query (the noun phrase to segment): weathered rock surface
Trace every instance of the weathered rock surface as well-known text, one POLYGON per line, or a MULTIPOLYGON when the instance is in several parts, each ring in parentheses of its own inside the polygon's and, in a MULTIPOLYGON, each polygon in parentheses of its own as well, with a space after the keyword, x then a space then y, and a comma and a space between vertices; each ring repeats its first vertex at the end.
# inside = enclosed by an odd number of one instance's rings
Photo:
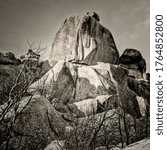
POLYGON ((54 141, 53 141, 48 145, 47 146, 44 150, 65 150, 64 145, 64 141, 60 141, 56 140, 54 141))
POLYGON ((85 117, 90 115, 94 115, 98 113, 105 112, 103 111, 114 109, 118 107, 118 96, 116 95, 100 95, 102 96, 97 96, 97 97, 93 99, 89 99, 81 100, 82 101, 67 104, 63 104, 62 102, 57 99, 58 100, 53 99, 52 102, 52 104, 56 110, 62 113, 70 114, 73 115, 78 118, 85 117))
MULTIPOLYGON (((9 149, 14 149, 18 150, 25 149, 44 149, 50 142, 54 140, 62 137, 65 132, 65 126, 70 124, 65 121, 60 113, 54 109, 54 108, 49 102, 47 99, 39 95, 34 95, 33 97, 29 96, 24 98, 20 101, 17 113, 18 114, 12 126, 12 137, 9 142, 9 149)), ((14 110, 11 110, 7 115, 6 121, 8 117, 12 122, 15 112, 14 110)), ((2 135, 7 134, 7 133, 2 132, 3 127, 0 131, 4 134, 1 134, 1 147, 4 139, 8 138, 2 135)))
MULTIPOLYGON (((90 98, 95 98, 99 95, 112 95, 117 93, 115 84, 114 83, 110 78, 110 76, 108 73, 109 70, 105 69, 107 68, 98 68, 98 66, 80 66, 79 68, 78 66, 77 74, 76 87, 76 91, 74 97, 75 97, 75 101, 78 101, 90 98)), ((107 67, 107 64, 106 65, 107 67)))
POLYGON ((128 87, 137 94, 137 98, 136 96, 140 109, 140 110, 142 114, 143 115, 147 115, 145 114, 150 112, 147 112, 149 108, 150 104, 150 84, 148 80, 141 79, 139 80, 133 79, 135 78, 128 77, 128 87))
POLYGON ((57 61, 62 59, 80 61, 87 64, 92 65, 97 64, 97 62, 102 62, 114 64, 117 64, 119 59, 119 54, 117 49, 113 38, 112 35, 109 30, 102 26, 99 22, 100 19, 98 15, 94 12, 89 12, 81 15, 77 15, 71 16, 65 20, 63 24, 56 34, 56 35, 53 42, 49 60, 50 60, 51 65, 52 64, 57 61))
POLYGON ((150 139, 146 139, 139 141, 132 144, 131 144, 123 149, 124 150, 150 150, 150 139))
MULTIPOLYGON (((136 98, 136 94, 128 86, 128 79, 126 73, 124 69, 120 67, 105 63, 99 63, 98 65, 92 66, 78 65, 68 62, 60 61, 47 73, 39 80, 34 83, 30 86, 29 91, 30 92, 42 91, 45 96, 51 100, 54 98, 65 103, 73 103, 92 98, 93 99, 100 95, 118 95, 118 105, 125 108, 127 112, 137 117, 140 117, 140 112, 138 104, 136 98)), ((86 101, 90 104, 90 100, 86 101)))
MULTIPOLYGON (((118 110, 113 109, 113 110, 108 111, 94 115, 88 116, 89 117, 80 118, 78 123, 76 127, 69 134, 68 133, 66 138, 65 147, 68 147, 68 149, 72 148, 76 150, 78 149, 82 150, 91 148, 94 149, 95 147, 102 146, 106 144, 110 145, 111 146, 119 144, 121 141, 121 137, 122 136, 123 142, 127 141, 126 140, 126 133, 124 123, 124 118, 119 115, 118 110), (96 136, 96 140, 94 144, 93 141, 96 136), (120 134, 120 129, 122 134, 123 135, 121 135, 120 134)), ((131 143, 135 141, 136 140, 141 138, 145 132, 145 127, 144 120, 136 120, 137 124, 136 127, 133 118, 131 115, 125 115, 125 117, 127 128, 129 135, 129 143, 131 143)))
MULTIPOLYGON (((87 116, 91 115, 95 114, 94 115, 98 113, 103 112, 106 110, 109 110, 117 108, 118 97, 114 95, 115 96, 109 95, 100 95, 102 96, 98 96, 94 99, 88 99, 77 102, 74 102, 73 105, 75 105, 77 108, 79 110, 85 114, 87 116)), ((68 104, 71 105, 73 104, 68 104)))
MULTIPOLYGON (((125 50, 121 56, 120 56, 119 60, 119 64, 124 67, 128 69, 133 71, 134 70, 139 70, 142 74, 146 72, 146 63, 145 59, 144 59, 139 51, 135 49, 125 49, 125 50)), ((132 71, 131 73, 133 73, 132 71)))
POLYGON ((148 104, 151 102, 149 102, 150 98, 150 85, 148 81, 146 80, 136 80, 132 78, 128 77, 128 87, 132 90, 139 96, 140 96, 146 99, 148 104))
POLYGON ((40 79, 32 84, 29 88, 29 92, 38 92, 43 95, 45 95, 48 99, 52 100, 53 98, 57 98, 65 103, 67 103, 72 96, 74 86, 74 82, 71 74, 69 69, 64 61, 60 61, 40 79))

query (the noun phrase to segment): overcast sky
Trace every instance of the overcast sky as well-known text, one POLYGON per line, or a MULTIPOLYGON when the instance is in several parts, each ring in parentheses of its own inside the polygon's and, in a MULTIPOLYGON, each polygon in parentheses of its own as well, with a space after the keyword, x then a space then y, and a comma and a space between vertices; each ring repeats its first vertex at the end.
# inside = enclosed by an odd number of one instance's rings
POLYGON ((113 35, 118 49, 120 54, 127 48, 134 48, 140 50, 140 51, 147 62, 147 70, 149 70, 149 0, 0 0, 0 51, 6 52, 10 51, 14 53, 18 56, 25 52, 28 47, 27 42, 27 38, 31 42, 39 43, 41 41, 43 46, 47 46, 47 53, 49 53, 53 39, 56 33, 67 16, 78 13, 82 13, 91 10, 96 12, 100 15, 100 23, 109 29, 113 35))

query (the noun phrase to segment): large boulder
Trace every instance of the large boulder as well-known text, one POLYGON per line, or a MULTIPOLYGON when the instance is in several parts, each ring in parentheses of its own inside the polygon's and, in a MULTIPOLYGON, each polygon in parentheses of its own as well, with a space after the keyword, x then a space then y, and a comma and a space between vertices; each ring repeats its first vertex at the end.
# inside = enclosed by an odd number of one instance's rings
POLYGON ((60 112, 66 114, 71 114, 78 118, 84 117, 87 116, 92 115, 103 112, 107 110, 109 110, 117 108, 118 104, 118 96, 116 95, 100 95, 95 98, 82 100, 81 101, 65 104, 57 99, 53 99, 52 102, 51 102, 55 109, 60 112))
POLYGON ((37 92, 46 97, 50 100, 54 99, 52 98, 57 98, 65 103, 67 103, 72 96, 73 92, 74 84, 73 78, 68 67, 67 68, 66 62, 62 61, 60 61, 40 79, 35 82, 31 85, 30 86, 28 91, 31 92, 37 92))
POLYGON ((54 109, 54 108, 47 99, 39 95, 33 95, 35 96, 24 97, 19 103, 18 109, 17 110, 17 114, 15 108, 12 109, 6 114, 4 119, 6 120, 5 127, 1 122, 1 126, 0 130, 1 134, 0 139, 1 143, 0 144, 2 146, 1 149, 4 149, 3 145, 4 146, 5 146, 7 141, 8 141, 8 149, 14 149, 18 150, 25 149, 43 149, 53 140, 61 138, 65 133, 65 127, 70 125, 69 123, 65 121, 60 113, 54 109), (9 142, 8 138, 10 138, 9 142), (9 123, 11 122, 12 124, 9 123), (11 135, 13 136, 8 136, 11 135))
MULTIPOLYGON (((75 102, 90 98, 95 98, 99 95, 112 95, 117 93, 115 84, 114 83, 110 78, 109 74, 108 73, 109 70, 106 68, 98 68, 98 65, 94 66, 89 66, 81 65, 83 66, 79 66, 76 71, 77 77, 76 84, 76 88, 74 98, 75 102)), ((106 66, 108 65, 110 64, 106 64, 106 66)))
POLYGON ((56 35, 52 44, 52 47, 49 59, 51 64, 55 64, 57 61, 62 59, 80 61, 87 64, 92 65, 97 64, 97 62, 104 62, 113 64, 117 64, 119 59, 119 54, 117 49, 112 35, 109 30, 102 26, 99 22, 100 19, 98 15, 94 12, 87 12, 86 14, 78 15, 71 16, 66 19, 56 34, 56 35))
MULTIPOLYGON (((136 97, 136 93, 131 90, 128 86, 128 79, 126 73, 124 69, 118 66, 113 65, 106 63, 99 63, 98 65, 90 66, 61 61, 60 61, 48 72, 39 80, 32 84, 29 88, 29 92, 39 92, 47 97, 51 100, 56 99, 63 102, 64 104, 78 102, 82 100, 90 99, 94 99, 98 96, 111 95, 118 95, 118 105, 125 108, 126 112, 131 114, 136 117, 140 118, 140 112, 138 104, 136 97)), ((90 103, 91 100, 86 102, 90 103)), ((98 101, 96 100, 95 104, 98 101)), ((75 103, 78 104, 80 103, 75 103)))
MULTIPOLYGON (((135 49, 125 49, 125 50, 121 56, 120 56, 119 60, 119 64, 124 67, 130 70, 132 70, 132 71, 129 72, 130 75, 135 76, 135 72, 133 70, 139 70, 142 74, 146 72, 146 62, 144 58, 142 56, 140 52, 141 51, 139 51, 135 49)), ((138 75, 139 73, 137 73, 137 76, 139 76, 139 77, 136 78, 140 78, 140 76, 138 75)))
MULTIPOLYGON (((79 101, 84 100, 90 98, 95 98, 99 95, 108 95, 116 94, 116 88, 113 82, 108 80, 108 79, 101 76, 97 73, 95 69, 91 66, 82 65, 63 61, 59 61, 52 69, 45 74, 42 78, 35 82, 31 85, 30 86, 28 91, 31 92, 37 92, 37 91, 44 95, 51 100, 56 98, 60 101, 62 101, 65 103, 70 102, 70 103, 79 101)), ((109 79, 109 77, 107 73, 104 69, 101 71, 105 71, 106 75, 109 79)))

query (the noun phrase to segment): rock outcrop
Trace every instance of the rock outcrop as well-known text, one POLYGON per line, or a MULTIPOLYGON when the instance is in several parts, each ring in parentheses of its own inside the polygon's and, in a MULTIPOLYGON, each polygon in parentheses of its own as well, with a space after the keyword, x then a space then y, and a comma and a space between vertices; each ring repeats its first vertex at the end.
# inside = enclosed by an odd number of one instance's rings
POLYGON ((102 62, 114 64, 117 64, 119 59, 119 54, 117 49, 112 35, 109 30, 102 26, 99 22, 100 19, 98 15, 94 12, 87 12, 86 14, 78 15, 71 16, 66 19, 61 27, 56 34, 56 35, 53 42, 49 60, 51 64, 53 64, 57 61, 62 59, 71 60, 82 62, 86 64, 91 65, 97 64, 97 62, 102 62))
MULTIPOLYGON (((51 100, 55 98, 60 101, 61 101, 65 104, 72 103, 79 106, 82 102, 84 100, 92 98, 93 99, 101 95, 118 95, 118 99, 117 104, 125 108, 126 111, 131 114, 138 118, 140 117, 140 112, 138 104, 136 99, 136 95, 128 86, 128 80, 126 72, 123 68, 109 64, 105 63, 101 63, 97 65, 93 66, 78 65, 68 62, 60 61, 47 73, 39 80, 32 84, 29 88, 29 93, 38 92, 42 93, 51 100), (74 103, 78 101, 80 103, 74 103)), ((87 104, 90 104, 84 107, 91 107, 91 101, 93 100, 86 100, 87 104)), ((96 102, 94 101, 97 105, 97 99, 96 102)))
POLYGON ((117 145, 127 145, 145 138, 149 136, 149 116, 150 94, 150 75, 146 71, 146 62, 139 51, 134 49, 126 49, 120 58, 112 35, 109 30, 104 27, 99 23, 100 17, 94 12, 88 12, 85 14, 72 16, 67 18, 57 33, 53 42, 49 61, 41 62, 40 55, 29 49, 27 54, 22 56, 20 62, 12 53, 0 54, 0 149, 14 149, 19 150, 23 149, 27 150, 31 149, 60 150, 71 149, 75 150, 96 149, 105 146, 107 149, 115 147, 117 145), (52 67, 48 64, 51 63, 52 67))
MULTIPOLYGON (((54 108, 49 102, 47 99, 39 95, 33 95, 35 96, 31 96, 23 98, 20 102, 17 111, 17 116, 15 116, 15 110, 13 109, 7 114, 5 120, 9 122, 6 126, 6 132, 6 133, 1 130, 5 130, 3 126, 1 126, 0 130, 1 134, 0 139, 1 143, 0 144, 1 146, 5 146, 5 142, 4 144, 2 144, 8 136, 6 138, 5 134, 9 135, 7 130, 10 128, 10 122, 12 122, 12 131, 10 131, 12 135, 12 137, 9 142, 9 149, 15 149, 19 150, 24 149, 43 149, 52 141, 61 137, 64 135, 65 131, 65 126, 70 124, 65 121, 60 113, 54 109, 54 108), (14 116, 15 118, 14 123, 13 120, 14 116)), ((3 149, 3 147, 0 148, 3 149)))
POLYGON ((0 64, 7 65, 17 65, 21 64, 21 60, 16 58, 14 54, 11 52, 5 53, 1 53, 0 51, 0 64))
POLYGON ((134 76, 136 78, 142 78, 143 76, 142 74, 146 72, 146 63, 145 59, 144 59, 139 51, 135 49, 125 49, 125 50, 121 56, 120 56, 119 60, 119 64, 123 67, 127 68, 128 70, 128 72, 130 76, 134 76))
POLYGON ((146 73, 146 62, 142 55, 138 50, 134 49, 126 49, 120 57, 119 61, 119 65, 125 69, 128 76, 128 86, 131 90, 135 92, 137 96, 136 98, 138 101, 142 115, 145 115, 149 113, 148 111, 150 100, 150 90, 149 85, 150 87, 149 75, 150 74, 146 73))
POLYGON ((32 84, 29 89, 29 92, 38 92, 43 95, 45 95, 48 99, 52 100, 53 98, 57 98, 65 103, 67 103, 70 99, 72 97, 74 85, 73 77, 72 76, 69 69, 64 61, 60 61, 49 71, 40 79, 32 84))

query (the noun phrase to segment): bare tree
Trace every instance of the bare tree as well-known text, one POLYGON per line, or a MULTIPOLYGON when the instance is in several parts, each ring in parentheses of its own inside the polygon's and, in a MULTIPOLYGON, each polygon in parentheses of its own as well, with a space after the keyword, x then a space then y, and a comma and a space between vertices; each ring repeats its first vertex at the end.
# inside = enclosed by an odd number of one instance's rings
MULTIPOLYGON (((31 55, 29 55, 22 65, 22 66, 16 78, 14 80, 12 85, 11 83, 11 89, 10 89, 8 97, 7 102, 0 106, 0 124, 1 130, 5 136, 0 139, 1 142, 4 142, 2 143, 0 143, 1 146, 0 147, 1 148, 8 150, 10 141, 14 136, 22 136, 22 137, 27 136, 29 135, 21 135, 14 130, 14 126, 15 122, 18 117, 24 110, 27 107, 31 100, 33 96, 33 95, 30 96, 26 103, 22 106, 20 106, 22 99, 27 93, 27 90, 30 85, 34 82, 34 77, 29 78, 27 74, 28 74, 30 70, 28 69, 26 73, 25 69, 27 69, 28 63, 31 58, 31 55)), ((38 53, 43 51, 45 49, 41 49, 40 44, 39 46, 36 50, 38 53)), ((30 48, 29 51, 32 49, 32 44, 29 43, 29 41, 27 41, 30 48)), ((37 69, 38 66, 37 65, 35 69, 37 69)), ((39 59, 38 57, 37 62, 39 59)))

